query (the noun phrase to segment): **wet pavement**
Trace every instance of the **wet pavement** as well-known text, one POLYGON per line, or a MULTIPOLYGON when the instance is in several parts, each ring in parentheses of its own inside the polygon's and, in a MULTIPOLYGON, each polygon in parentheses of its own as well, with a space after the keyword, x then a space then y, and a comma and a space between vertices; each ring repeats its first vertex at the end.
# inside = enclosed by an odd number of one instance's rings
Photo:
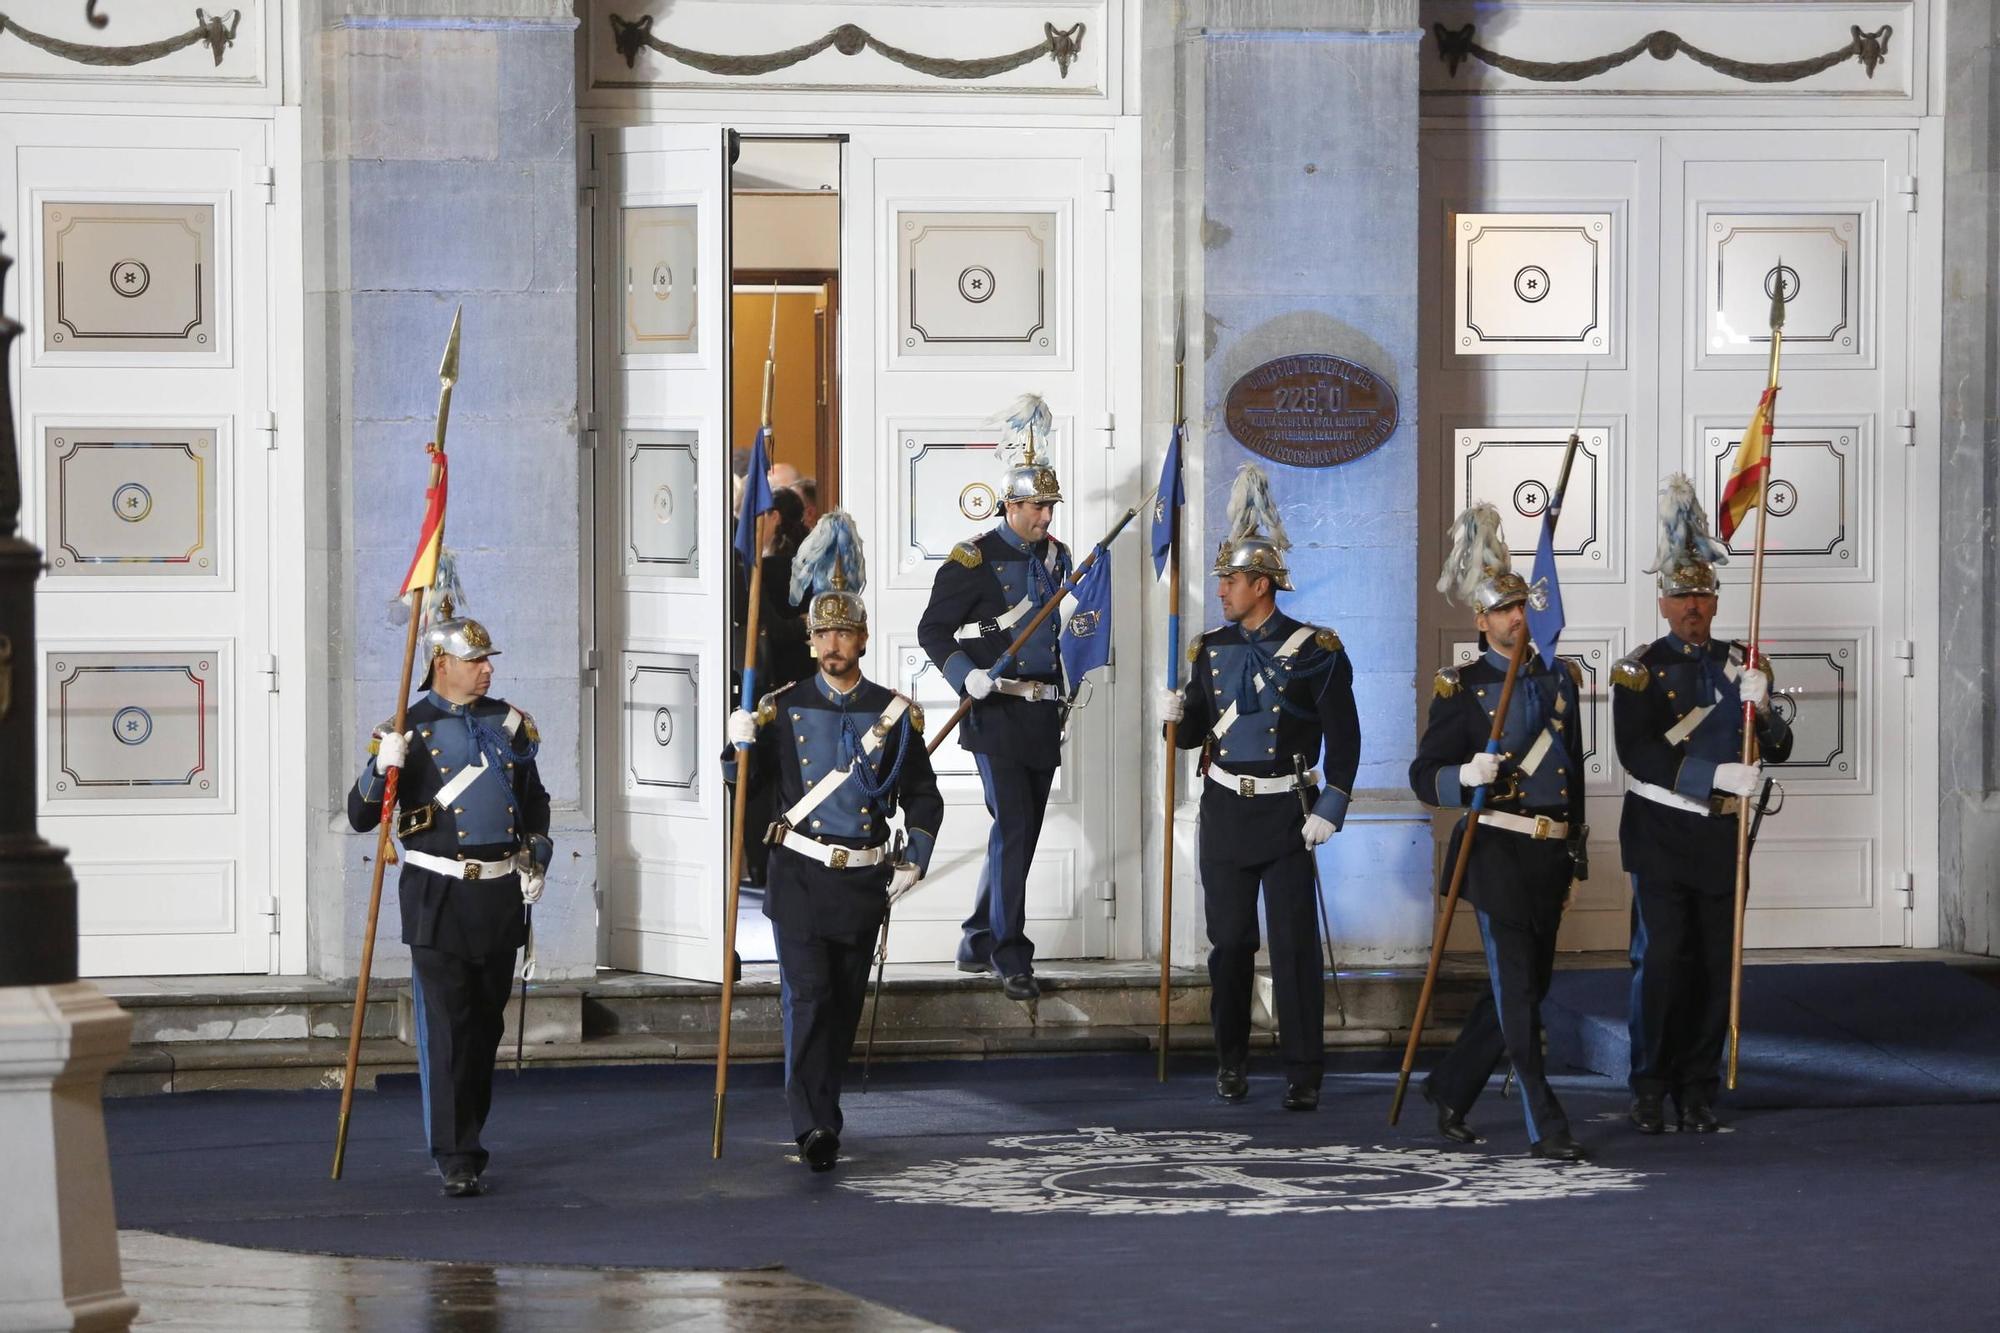
POLYGON ((776 1269, 745 1271, 646 1271, 345 1258, 237 1248, 137 1231, 120 1233, 125 1288, 142 1306, 134 1328, 222 1333, 524 1333, 647 1333, 667 1329, 692 1333, 842 1333, 847 1330, 925 1331, 939 1327, 776 1269))

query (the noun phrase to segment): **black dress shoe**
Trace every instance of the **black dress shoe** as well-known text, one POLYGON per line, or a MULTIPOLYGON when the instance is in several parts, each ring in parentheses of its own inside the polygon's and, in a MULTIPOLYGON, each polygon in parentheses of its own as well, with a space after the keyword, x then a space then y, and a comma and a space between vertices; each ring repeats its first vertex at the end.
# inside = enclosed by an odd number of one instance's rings
POLYGON ((1239 1103, 1246 1099, 1249 1091, 1247 1072, 1241 1067, 1222 1066, 1218 1070, 1216 1077, 1216 1095, 1222 1102, 1239 1103))
POLYGON ((801 1145, 801 1160, 815 1173, 833 1170, 837 1160, 840 1146, 838 1136, 831 1130, 820 1128, 807 1133, 801 1145))
POLYGON ((1283 1109, 1290 1111, 1313 1111, 1318 1108, 1320 1099, 1320 1088, 1313 1086, 1289 1083, 1282 1102, 1283 1109))
POLYGON ((1008 999, 1023 1002, 1039 999, 1041 989, 1035 977, 1028 973, 1019 973, 1005 977, 1002 990, 1008 999))
POLYGON ((474 1197, 483 1194, 483 1187, 477 1174, 469 1168, 459 1168, 448 1172, 444 1177, 443 1192, 446 1196, 455 1198, 474 1197))
POLYGON ((986 974, 993 970, 990 962, 986 960, 960 958, 956 960, 955 967, 958 972, 973 974, 986 974))
POLYGON ((1705 1134, 1718 1132, 1721 1126, 1711 1107, 1706 1102, 1696 1101, 1680 1106, 1679 1125, 1682 1132, 1705 1134))
POLYGON ((1640 1095, 1634 1098, 1628 1116, 1631 1123, 1641 1134, 1658 1135, 1664 1132, 1664 1117, 1661 1097, 1640 1095))
POLYGON ((1535 1142, 1530 1149, 1531 1155, 1538 1158, 1572 1163, 1588 1161, 1589 1153, 1566 1131, 1557 1131, 1535 1142))
POLYGON ((1438 1133, 1452 1142, 1468 1145, 1475 1145, 1483 1142, 1482 1138, 1466 1124, 1461 1113, 1443 1104, 1428 1086, 1423 1086, 1422 1091, 1423 1098, 1432 1105, 1436 1112, 1438 1133))

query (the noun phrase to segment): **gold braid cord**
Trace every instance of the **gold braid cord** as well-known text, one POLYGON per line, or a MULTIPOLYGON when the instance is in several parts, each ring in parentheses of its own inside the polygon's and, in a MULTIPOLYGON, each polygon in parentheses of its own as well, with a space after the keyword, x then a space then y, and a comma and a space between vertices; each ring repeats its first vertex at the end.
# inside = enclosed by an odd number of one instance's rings
MULTIPOLYGON (((23 41, 60 59, 87 66, 110 67, 134 66, 162 58, 198 43, 205 43, 210 47, 215 65, 220 66, 225 52, 233 43, 241 17, 240 11, 230 10, 226 17, 208 17, 203 9, 195 9, 195 27, 186 32, 149 43, 123 46, 96 46, 59 39, 27 29, 5 14, 0 14, 0 35, 11 33, 23 41)), ((102 16, 90 14, 93 26, 103 27, 102 16)))
POLYGON ((1681 54, 1725 76, 1746 82, 1765 84, 1798 82, 1853 59, 1860 61, 1871 80, 1878 65, 1886 59, 1892 28, 1886 25, 1871 34, 1854 25, 1848 45, 1812 58, 1785 62, 1749 62, 1721 56, 1695 46, 1671 31, 1655 31, 1622 50, 1588 60, 1553 62, 1523 60, 1490 50, 1474 41, 1475 25, 1467 24, 1455 30, 1435 23, 1432 30, 1441 57, 1453 77, 1469 57, 1516 77, 1539 82, 1578 82, 1611 71, 1647 53, 1663 62, 1681 54))
POLYGON ((1047 56, 1054 58, 1064 79, 1079 50, 1086 26, 1080 23, 1064 31, 1045 21, 1043 42, 1013 52, 978 59, 964 60, 925 56, 881 41, 857 25, 843 24, 813 41, 774 52, 737 55, 701 51, 668 42, 652 33, 653 16, 646 14, 633 21, 611 13, 615 47, 632 69, 641 49, 651 49, 676 62, 712 74, 737 77, 764 75, 799 63, 831 48, 848 57, 867 49, 909 69, 941 79, 980 80, 1013 70, 1047 56))

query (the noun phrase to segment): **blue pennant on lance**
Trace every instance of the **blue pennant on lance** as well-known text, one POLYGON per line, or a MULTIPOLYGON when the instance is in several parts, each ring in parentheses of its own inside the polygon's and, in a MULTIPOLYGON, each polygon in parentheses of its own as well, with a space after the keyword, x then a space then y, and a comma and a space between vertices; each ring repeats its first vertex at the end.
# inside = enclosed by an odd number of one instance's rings
POLYGON ((1100 544, 1091 565, 1072 591, 1073 607, 1059 638, 1059 647, 1066 677, 1072 691, 1078 688, 1089 671, 1109 663, 1112 638, 1112 611, 1110 563, 1100 544))
POLYGON ((1185 500, 1181 463, 1182 428, 1176 424, 1164 462, 1151 517, 1150 538, 1152 555, 1156 570, 1156 578, 1165 575, 1177 514, 1185 500))
POLYGON ((737 519, 733 544, 743 563, 744 576, 748 578, 758 556, 756 521, 759 516, 774 509, 773 495, 768 479, 767 428, 760 428, 753 443, 744 482, 744 492, 737 519))
POLYGON ((1557 659, 1557 646, 1566 623, 1553 546, 1553 523, 1543 522, 1533 564, 1526 618, 1531 638, 1540 653, 1545 669, 1554 670, 1557 659))

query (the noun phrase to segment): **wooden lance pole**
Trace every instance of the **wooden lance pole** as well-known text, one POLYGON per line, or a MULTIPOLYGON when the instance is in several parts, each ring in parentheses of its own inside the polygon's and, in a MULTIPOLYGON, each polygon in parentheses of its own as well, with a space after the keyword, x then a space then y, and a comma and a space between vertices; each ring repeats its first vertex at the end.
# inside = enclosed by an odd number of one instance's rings
MULTIPOLYGON (((736 968, 736 941, 739 894, 744 855, 752 746, 739 746, 737 753, 737 770, 734 790, 731 851, 724 900, 721 998, 712 1131, 712 1158, 719 1159, 723 1150, 733 997, 736 968)), ((744 712, 756 709, 755 676, 761 604, 762 566, 762 540, 754 541, 748 579, 741 703, 744 712)), ((771 301, 770 329, 764 373, 759 432, 769 444, 775 376, 775 351, 778 311, 778 288, 774 279, 771 301)), ((759 478, 747 478, 743 503, 749 504, 759 478)), ((751 516, 754 533, 762 516, 751 516)))
MULTIPOLYGON (((346 1055, 331 1178, 341 1179, 350 1122, 386 866, 396 859, 391 841, 401 768, 391 766, 384 775, 381 817, 371 875, 370 897, 346 1055)), ((426 451, 430 457, 429 488, 434 490, 440 481, 451 397, 458 376, 462 305, 455 313, 439 373, 440 386, 433 438, 426 451)), ((412 589, 399 686, 395 701, 392 726, 395 735, 403 734, 415 654, 422 626, 427 589, 412 589)), ((441 513, 435 543, 441 553, 443 545, 443 517, 441 513)))

